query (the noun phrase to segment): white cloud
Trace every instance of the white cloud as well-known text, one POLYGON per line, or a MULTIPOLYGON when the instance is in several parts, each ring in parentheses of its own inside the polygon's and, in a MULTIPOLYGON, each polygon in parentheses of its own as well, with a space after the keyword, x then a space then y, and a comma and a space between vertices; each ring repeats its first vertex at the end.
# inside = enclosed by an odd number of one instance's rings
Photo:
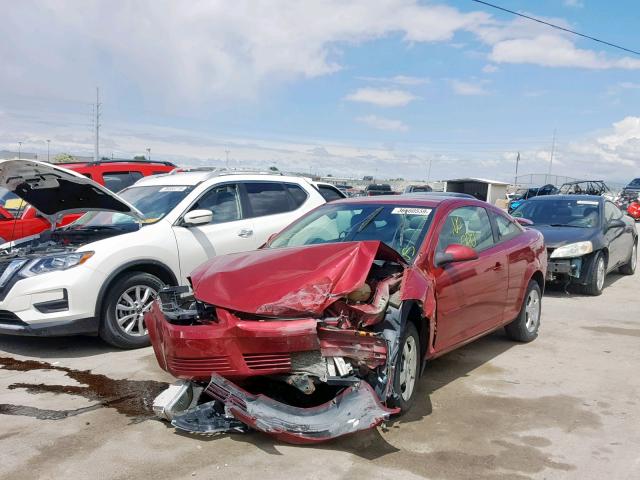
POLYGON ((492 64, 486 64, 482 69, 483 72, 486 73, 494 73, 498 71, 499 69, 498 67, 492 64))
POLYGON ((551 34, 545 34, 530 38, 521 38, 504 40, 494 44, 489 58, 494 62, 499 63, 534 64, 549 67, 570 67, 592 69, 609 69, 613 68, 624 69, 640 69, 640 59, 626 57, 615 59, 608 58, 603 54, 588 50, 577 48, 574 43, 562 36, 551 34))
POLYGON ((582 0, 563 0, 563 5, 574 8, 580 8, 584 7, 584 4, 582 0))
POLYGON ((387 83, 405 86, 415 86, 427 84, 430 82, 430 79, 426 77, 420 77, 400 75, 398 75, 391 77, 358 77, 358 79, 370 82, 374 82, 387 83))
POLYGON ((357 121, 375 129, 389 131, 404 131, 408 130, 408 126, 401 121, 382 117, 374 115, 368 115, 366 116, 358 117, 357 121))
POLYGON ((489 93, 483 86, 485 82, 477 81, 464 81, 455 79, 450 81, 451 86, 454 92, 458 95, 471 96, 486 95, 489 93))
POLYGON ((419 98, 404 90, 394 89, 361 88, 349 94, 344 98, 347 100, 357 102, 368 103, 383 107, 396 107, 405 106, 417 98, 419 98))

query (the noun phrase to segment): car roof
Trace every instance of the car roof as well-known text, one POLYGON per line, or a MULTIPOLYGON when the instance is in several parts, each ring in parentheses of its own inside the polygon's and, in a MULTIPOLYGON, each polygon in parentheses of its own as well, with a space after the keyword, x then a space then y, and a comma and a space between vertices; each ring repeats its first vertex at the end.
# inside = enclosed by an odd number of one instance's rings
POLYGON ((599 201, 604 201, 604 197, 597 195, 566 194, 560 195, 554 195, 538 196, 527 200, 527 202, 533 202, 535 201, 539 202, 557 200, 576 200, 599 201))
POLYGON ((474 198, 470 198, 430 195, 406 194, 400 195, 389 195, 369 196, 355 197, 332 201, 331 204, 369 204, 392 205, 405 205, 430 207, 434 208, 441 204, 448 203, 456 203, 462 201, 472 201, 482 205, 487 203, 474 198))
POLYGON ((288 176, 277 174, 268 174, 244 172, 218 172, 210 170, 192 170, 190 171, 176 171, 169 173, 156 175, 145 177, 137 181, 135 186, 152 186, 156 185, 167 186, 195 186, 206 181, 271 181, 299 183, 306 180, 304 177, 294 176, 288 176))

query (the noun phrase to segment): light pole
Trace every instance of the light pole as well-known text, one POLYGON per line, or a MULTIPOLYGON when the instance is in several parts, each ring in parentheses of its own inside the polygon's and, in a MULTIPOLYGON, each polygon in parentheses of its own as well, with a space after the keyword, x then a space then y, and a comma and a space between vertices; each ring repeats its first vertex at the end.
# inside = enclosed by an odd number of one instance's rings
POLYGON ((47 161, 49 164, 50 160, 50 139, 48 139, 46 140, 47 144, 47 161))
POLYGON ((18 144, 18 159, 21 159, 21 148, 22 142, 21 141, 17 142, 18 144))
POLYGON ((147 154, 147 160, 150 161, 151 161, 151 153, 150 155, 151 150, 150 148, 146 148, 147 154))
POLYGON ((431 172, 432 162, 433 158, 430 158, 429 161, 427 175, 427 185, 430 181, 431 172))

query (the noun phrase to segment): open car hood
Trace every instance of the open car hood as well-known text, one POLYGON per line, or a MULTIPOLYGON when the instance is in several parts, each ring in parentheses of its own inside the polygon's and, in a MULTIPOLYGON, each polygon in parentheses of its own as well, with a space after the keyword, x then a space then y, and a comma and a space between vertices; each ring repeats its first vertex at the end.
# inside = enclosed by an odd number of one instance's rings
POLYGON ((110 211, 131 214, 142 219, 142 214, 134 207, 109 190, 90 179, 76 172, 51 164, 29 160, 5 160, 0 162, 0 186, 14 193, 31 205, 54 225, 57 217, 70 213, 90 211, 110 211))
POLYGON ((346 295, 364 284, 374 260, 386 260, 406 265, 406 263, 396 251, 379 241, 332 243, 306 246, 259 250, 215 257, 192 272, 191 279, 195 297, 199 300, 215 306, 235 311, 269 317, 291 317, 299 315, 317 316, 340 297, 346 295))

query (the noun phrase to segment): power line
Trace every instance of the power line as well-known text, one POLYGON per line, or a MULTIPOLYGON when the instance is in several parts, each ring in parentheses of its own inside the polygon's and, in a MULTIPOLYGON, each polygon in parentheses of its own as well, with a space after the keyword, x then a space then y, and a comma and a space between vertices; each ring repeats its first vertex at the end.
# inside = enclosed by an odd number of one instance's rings
POLYGON ((470 0, 508 13, 528 19, 535 22, 549 26, 556 29, 560 30, 607 45, 640 56, 640 51, 633 50, 619 45, 615 44, 584 34, 578 32, 555 24, 511 10, 482 0, 470 0))

